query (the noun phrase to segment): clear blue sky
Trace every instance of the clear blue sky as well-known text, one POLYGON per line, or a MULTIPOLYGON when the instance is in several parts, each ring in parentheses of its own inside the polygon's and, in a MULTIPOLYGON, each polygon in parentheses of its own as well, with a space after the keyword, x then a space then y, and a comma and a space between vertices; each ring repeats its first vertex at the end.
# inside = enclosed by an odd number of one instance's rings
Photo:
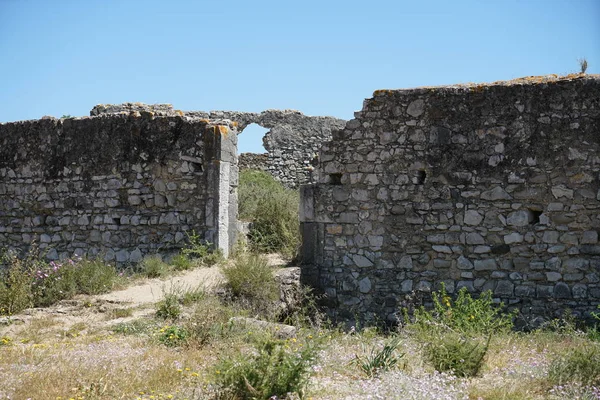
MULTIPOLYGON (((87 115, 94 104, 123 102, 172 103, 176 109, 261 111, 269 108, 296 109, 310 115, 329 115, 350 119, 374 90, 467 82, 481 82, 509 79, 529 75, 578 72, 577 58, 586 57, 589 64, 588 73, 600 73, 600 0, 360 1, 279 1, 76 0, 0 0, 0 122, 39 118, 44 115, 87 115)), ((240 151, 261 151, 260 135, 240 135, 240 151)))

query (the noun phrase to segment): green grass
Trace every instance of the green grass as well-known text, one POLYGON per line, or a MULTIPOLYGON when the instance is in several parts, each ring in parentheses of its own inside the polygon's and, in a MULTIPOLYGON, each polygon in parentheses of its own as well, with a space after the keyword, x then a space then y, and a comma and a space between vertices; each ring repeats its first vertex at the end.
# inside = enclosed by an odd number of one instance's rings
POLYGON ((297 252, 301 241, 300 236, 298 215, 299 205, 299 192, 292 190, 286 189, 269 174, 263 171, 245 170, 240 173, 240 182, 238 191, 240 219, 252 222, 249 234, 249 244, 253 250, 261 252, 280 252, 287 256, 294 256, 297 252))

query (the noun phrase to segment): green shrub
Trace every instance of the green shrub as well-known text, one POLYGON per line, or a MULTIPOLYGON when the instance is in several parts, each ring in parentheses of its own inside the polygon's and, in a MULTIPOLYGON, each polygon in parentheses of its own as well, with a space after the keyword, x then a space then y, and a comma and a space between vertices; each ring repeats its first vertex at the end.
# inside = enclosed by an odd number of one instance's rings
POLYGON ((265 306, 271 303, 279 297, 279 289, 274 276, 272 268, 268 264, 267 259, 263 256, 252 253, 245 253, 239 255, 232 264, 223 267, 222 271, 226 281, 226 285, 231 291, 234 297, 245 300, 252 304, 261 307, 265 306))
POLYGON ((162 344, 169 347, 175 347, 180 346, 185 343, 188 337, 188 333, 184 328, 174 325, 170 326, 166 325, 159 330, 158 335, 158 341, 162 344))
POLYGON ((118 278, 118 275, 114 266, 107 264, 100 260, 86 259, 78 257, 64 261, 52 261, 47 266, 41 267, 34 273, 34 279, 32 289, 34 296, 34 306, 48 306, 61 300, 70 298, 79 293, 92 295, 106 292, 112 289, 118 278))
POLYGON ((182 254, 190 258, 195 259, 207 266, 211 266, 215 265, 223 260, 222 250, 218 249, 213 249, 211 243, 206 242, 199 237, 194 231, 187 233, 188 239, 188 243, 182 251, 182 254))
MULTIPOLYGON (((596 320, 596 322, 594 326, 588 329, 587 334, 589 339, 591 340, 600 342, 600 312, 597 313, 593 312, 591 313, 592 317, 596 320)), ((598 307, 599 311, 600 309, 600 304, 598 307)))
POLYGON ((431 312, 422 308, 415 310, 414 321, 414 326, 425 331, 451 329, 462 334, 479 335, 486 335, 510 330, 513 326, 513 319, 516 311, 508 313, 503 312, 504 304, 494 305, 491 291, 484 291, 477 299, 473 299, 467 289, 463 287, 458 292, 457 299, 453 300, 447 293, 443 284, 441 290, 432 294, 434 308, 431 312))
POLYGON ((99 260, 91 260, 78 257, 64 261, 52 261, 48 264, 39 257, 34 249, 28 255, 21 259, 13 255, 4 256, 4 261, 8 266, 0 275, 0 314, 13 314, 31 306, 42 307, 51 305, 61 300, 71 298, 78 293, 89 294, 98 294, 111 290, 118 278, 115 268, 99 260))
POLYGON ((172 258, 170 263, 176 271, 184 271, 193 268, 194 264, 190 258, 187 255, 183 254, 178 254, 172 258))
POLYGON ((300 243, 300 236, 298 215, 299 203, 299 192, 292 190, 286 189, 269 174, 263 171, 244 170, 240 174, 240 183, 238 191, 240 219, 252 222, 249 234, 250 245, 252 249, 262 252, 272 252, 277 251, 289 256, 294 255, 300 243))
POLYGON ((396 350, 400 343, 400 338, 394 338, 385 344, 380 350, 375 347, 371 348, 370 352, 363 351, 363 355, 355 355, 355 359, 352 361, 370 378, 376 376, 381 372, 387 371, 395 367, 404 354, 396 354, 396 350))
POLYGON ((449 332, 438 336, 434 340, 430 340, 425 347, 425 355, 437 371, 442 372, 449 371, 460 377, 472 377, 478 374, 488 349, 491 336, 486 339, 462 336, 453 332, 449 332))
POLYGON ((156 317, 163 319, 168 319, 175 320, 180 316, 182 312, 182 308, 180 304, 178 293, 170 292, 164 294, 164 298, 156 304, 156 317))
POLYGON ((558 355, 552 360, 549 368, 548 377, 551 382, 557 385, 562 385, 568 383, 577 382, 586 385, 600 385, 600 345, 589 343, 585 345, 558 355))
POLYGON ((216 383, 221 387, 221 398, 252 399, 267 399, 272 397, 285 398, 288 393, 296 393, 302 397, 310 375, 311 367, 316 357, 317 347, 308 343, 295 349, 286 342, 272 339, 267 339, 257 345, 256 352, 248 355, 239 355, 225 358, 218 362, 215 371, 216 383))
POLYGON ((149 278, 157 278, 161 277, 165 275, 169 272, 169 267, 162 259, 159 255, 151 255, 144 257, 139 266, 141 273, 149 278))
POLYGON ((264 171, 256 170, 241 170, 239 176, 238 199, 238 211, 240 220, 252 221, 257 209, 260 207, 260 203, 271 193, 282 191, 283 186, 268 173, 264 171))
POLYGON ((94 295, 108 292, 113 289, 118 279, 118 274, 114 265, 108 264, 99 259, 84 259, 78 260, 75 275, 77 290, 77 292, 89 295, 94 295))

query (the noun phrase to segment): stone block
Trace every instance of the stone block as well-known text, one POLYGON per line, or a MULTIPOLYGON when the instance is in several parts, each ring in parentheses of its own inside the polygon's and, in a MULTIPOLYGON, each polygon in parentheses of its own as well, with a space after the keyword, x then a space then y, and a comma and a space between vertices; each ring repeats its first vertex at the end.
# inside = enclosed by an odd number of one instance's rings
POLYGON ((511 282, 507 280, 500 280, 497 284, 494 294, 501 297, 512 297, 514 294, 514 284, 511 282))
POLYGON ((482 221, 483 217, 478 211, 474 210, 468 210, 465 212, 464 219, 464 223, 468 225, 475 226, 479 225, 482 221))
POLYGON ((503 237, 505 244, 522 243, 523 241, 523 235, 517 232, 513 232, 503 237))
POLYGON ((519 210, 509 214, 506 221, 508 225, 519 227, 527 226, 533 219, 533 215, 531 211, 527 210, 519 210))
POLYGON ((563 299, 570 298, 572 297, 570 288, 566 283, 560 282, 554 286, 554 297, 558 299, 563 299))
POLYGON ((598 243, 598 232, 596 231, 584 231, 582 235, 581 245, 582 244, 594 244, 598 243))

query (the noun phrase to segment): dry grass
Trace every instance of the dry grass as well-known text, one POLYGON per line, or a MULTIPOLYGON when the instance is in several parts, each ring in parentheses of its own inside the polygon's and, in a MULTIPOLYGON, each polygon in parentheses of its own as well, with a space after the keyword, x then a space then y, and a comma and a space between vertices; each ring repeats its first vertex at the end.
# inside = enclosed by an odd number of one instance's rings
MULTIPOLYGON (((177 293, 182 309, 182 318, 168 322, 149 317, 140 317, 139 310, 119 306, 101 313, 92 306, 92 299, 63 308, 60 314, 33 314, 23 319, 28 321, 0 327, 0 399, 81 399, 92 400, 115 399, 210 399, 216 396, 216 366, 219 360, 255 350, 255 343, 267 333, 232 328, 228 318, 237 315, 253 316, 239 304, 198 289, 180 289, 177 293), (171 341, 165 334, 168 325, 186 331, 184 339, 171 341)), ((413 332, 403 331, 395 333, 399 339, 398 354, 403 354, 395 367, 371 379, 353 361, 355 357, 383 347, 391 338, 373 329, 350 333, 335 329, 303 327, 297 336, 288 342, 291 347, 301 348, 316 340, 322 346, 314 366, 305 398, 320 399, 544 399, 600 398, 600 390, 571 383, 558 387, 549 380, 548 373, 553 359, 558 355, 590 346, 591 340, 574 329, 555 332, 547 331, 527 334, 503 333, 493 336, 480 374, 472 378, 458 378, 449 373, 437 373, 423 356, 424 338, 413 332)))
POLYGON ((139 338, 129 337, 107 337, 96 341, 90 340, 67 341, 28 345, 16 345, 2 349, 2 360, 0 370, 0 379, 3 383, 0 394, 15 399, 39 399, 74 398, 97 399, 133 398, 141 393, 169 395, 175 397, 180 389, 197 384, 199 377, 198 370, 204 368, 205 358, 201 351, 192 349, 179 353, 161 346, 149 345, 139 338))
MULTIPOLYGON (((214 393, 213 367, 220 358, 250 348, 251 336, 260 332, 244 332, 233 335, 218 335, 207 341, 192 341, 180 347, 170 348, 156 341, 160 326, 157 321, 147 320, 145 334, 124 335, 116 334, 89 334, 94 328, 81 323, 65 327, 51 317, 33 319, 21 336, 11 338, 11 344, 0 346, 0 398, 23 399, 113 399, 158 398, 191 399, 210 398, 214 393)), ((382 374, 376 379, 370 379, 351 361, 366 348, 381 346, 388 338, 374 331, 350 334, 335 330, 304 330, 297 340, 318 340, 324 343, 310 381, 307 397, 315 399, 403 398, 415 399, 523 399, 568 398, 582 389, 574 388, 567 394, 554 390, 547 377, 550 360, 556 354, 590 344, 582 335, 549 333, 523 334, 510 333, 494 337, 481 374, 475 378, 460 379, 448 374, 437 373, 421 357, 422 344, 417 337, 401 334, 399 352, 405 353, 398 367, 382 374)), ((205 297, 200 304, 210 308, 210 315, 219 310, 219 304, 215 298, 205 297)), ((203 318, 207 313, 192 308, 190 318, 203 318)), ((215 316, 210 318, 220 323, 224 320, 215 316)))

